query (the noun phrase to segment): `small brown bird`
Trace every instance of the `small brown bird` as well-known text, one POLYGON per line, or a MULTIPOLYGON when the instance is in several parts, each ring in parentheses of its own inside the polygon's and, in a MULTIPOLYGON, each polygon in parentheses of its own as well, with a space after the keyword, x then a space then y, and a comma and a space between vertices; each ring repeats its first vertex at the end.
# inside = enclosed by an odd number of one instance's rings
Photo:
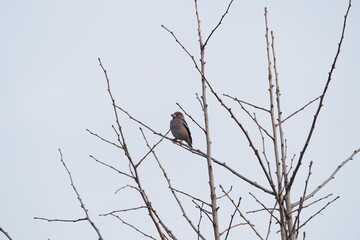
POLYGON ((170 121, 170 128, 172 133, 175 138, 175 139, 182 140, 186 141, 188 145, 192 148, 192 140, 190 131, 188 126, 184 118, 184 115, 180 112, 176 112, 170 115, 174 118, 170 121))

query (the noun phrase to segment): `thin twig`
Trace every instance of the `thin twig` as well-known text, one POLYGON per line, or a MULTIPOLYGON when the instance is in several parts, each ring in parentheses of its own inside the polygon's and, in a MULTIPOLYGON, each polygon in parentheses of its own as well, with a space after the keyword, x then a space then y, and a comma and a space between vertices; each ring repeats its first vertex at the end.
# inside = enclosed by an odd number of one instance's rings
MULTIPOLYGON (((329 197, 333 195, 331 192, 330 194, 329 194, 314 201, 306 205, 303 205, 302 207, 303 209, 311 206, 329 197)), ((298 208, 294 209, 293 208, 292 213, 298 211, 298 208)))
POLYGON ((198 100, 202 110, 203 112, 204 108, 203 105, 199 97, 198 93, 196 93, 196 99, 198 100))
MULTIPOLYGON (((259 126, 259 130, 262 142, 262 152, 265 160, 267 164, 268 172, 269 176, 271 180, 272 181, 273 181, 271 168, 270 161, 269 161, 266 153, 265 140, 265 139, 262 133, 262 130, 259 126)), ((254 112, 254 117, 256 120, 256 115, 254 112)))
POLYGON ((212 157, 212 161, 213 161, 217 164, 225 168, 235 175, 243 180, 248 183, 265 192, 266 193, 271 194, 269 195, 274 195, 274 192, 262 186, 256 182, 246 177, 239 173, 235 170, 229 166, 224 162, 221 162, 213 158, 212 157))
POLYGON ((202 207, 203 205, 202 203, 201 205, 194 200, 192 200, 192 203, 194 203, 196 207, 197 208, 205 214, 210 222, 213 223, 212 217, 211 216, 212 212, 202 207))
POLYGON ((273 140, 273 136, 271 136, 269 132, 263 127, 261 125, 257 120, 256 118, 251 115, 249 111, 245 108, 241 102, 242 101, 237 101, 241 108, 255 123, 258 127, 259 128, 263 130, 269 138, 273 140))
POLYGON ((289 174, 293 167, 293 163, 296 156, 296 154, 294 154, 290 161, 290 166, 288 170, 288 174, 289 174))
POLYGON ((114 214, 110 214, 113 216, 118 219, 124 224, 132 228, 136 231, 140 233, 146 237, 151 238, 149 239, 157 240, 156 238, 152 237, 152 236, 145 233, 133 225, 125 221, 121 218, 118 216, 114 214))
POLYGON ((268 240, 270 236, 271 230, 272 221, 273 217, 273 213, 274 213, 276 206, 278 203, 276 200, 274 206, 271 210, 270 208, 271 213, 269 215, 269 220, 268 229, 265 240, 268 240))
MULTIPOLYGON (((333 179, 335 178, 335 176, 340 169, 351 160, 352 160, 354 156, 360 152, 360 148, 356 150, 348 157, 348 158, 341 163, 327 179, 318 186, 318 187, 305 197, 303 201, 305 201, 310 198, 312 197, 322 188, 333 179)), ((300 204, 300 201, 293 203, 292 206, 293 207, 300 204)))
POLYGON ((145 209, 148 207, 146 206, 140 206, 138 207, 129 208, 125 209, 115 210, 108 213, 100 214, 98 215, 101 216, 106 216, 111 215, 115 213, 124 212, 133 211, 141 209, 145 209))
POLYGON ((281 224, 280 220, 273 214, 273 212, 275 208, 270 209, 267 207, 254 196, 256 195, 254 195, 250 192, 248 193, 254 198, 256 202, 260 204, 263 208, 263 209, 267 211, 270 215, 271 216, 277 221, 277 223, 281 224))
POLYGON ((233 187, 232 185, 230 188, 226 193, 226 194, 222 194, 224 195, 218 197, 218 199, 220 199, 226 196, 227 193, 228 194, 232 191, 233 187))
POLYGON ((251 103, 241 100, 235 97, 233 97, 227 94, 223 94, 223 96, 227 97, 233 100, 238 102, 239 103, 245 104, 257 109, 264 111, 268 113, 270 113, 270 110, 266 109, 262 107, 260 107, 251 103))
POLYGON ((220 19, 220 20, 213 30, 211 32, 207 38, 204 44, 203 43, 203 48, 205 48, 208 42, 212 36, 213 34, 221 24, 226 15, 227 15, 230 8, 233 2, 233 0, 231 0, 229 3, 227 8, 225 12, 220 19))
MULTIPOLYGON (((135 166, 136 169, 150 153, 160 144, 170 131, 172 129, 169 129, 161 139, 149 149, 149 150, 135 166)), ((143 131, 141 127, 139 127, 139 128, 143 135, 144 135, 143 131)))
POLYGON ((93 156, 91 155, 88 156, 93 159, 97 162, 117 172, 120 174, 121 174, 133 179, 133 175, 132 177, 131 175, 121 171, 110 165, 99 160, 93 156))
POLYGON ((300 216, 301 212, 303 209, 304 198, 305 198, 310 177, 312 173, 311 170, 313 162, 314 161, 310 161, 308 173, 306 180, 305 179, 305 184, 303 194, 301 198, 300 199, 299 207, 297 212, 298 212, 293 225, 292 229, 288 229, 290 230, 290 234, 296 234, 297 237, 299 232, 300 216))
POLYGON ((180 193, 193 199, 194 200, 201 202, 201 203, 206 205, 210 207, 211 207, 211 204, 208 203, 203 200, 202 200, 199 198, 192 196, 192 195, 180 190, 174 189, 176 188, 171 187, 170 189, 176 192, 180 193))
POLYGON ((118 148, 123 148, 117 144, 106 139, 95 133, 88 129, 85 130, 88 131, 91 135, 95 136, 101 140, 105 142, 118 148))
POLYGON ((253 231, 258 237, 259 239, 263 240, 262 236, 259 233, 255 228, 255 227, 245 216, 240 210, 239 207, 235 207, 238 205, 236 204, 235 204, 234 200, 233 200, 228 193, 227 195, 223 187, 220 184, 220 187, 222 191, 227 197, 233 205, 235 208, 235 209, 239 214, 242 219, 248 224, 253 231))
POLYGON ((332 203, 340 198, 338 195, 336 198, 330 201, 323 207, 313 215, 306 220, 303 224, 298 227, 298 230, 302 228, 304 226, 312 219, 317 215, 319 214, 332 203))
POLYGON ((0 228, 0 232, 2 232, 9 240, 13 240, 12 239, 8 233, 1 227, 0 228))
POLYGON ((52 219, 40 217, 34 217, 35 220, 43 220, 49 222, 64 222, 73 223, 83 221, 87 221, 87 218, 71 219, 52 219))
POLYGON ((195 68, 199 71, 197 72, 201 73, 201 71, 193 55, 190 54, 190 53, 185 47, 179 40, 173 32, 163 25, 160 26, 166 30, 166 31, 170 33, 175 40, 180 46, 187 54, 192 60, 193 64, 194 62, 195 68))
POLYGON ((179 103, 176 103, 176 104, 186 115, 187 116, 205 133, 205 129, 195 120, 194 120, 192 116, 187 113, 181 106, 179 103))
POLYGON ((88 210, 82 200, 80 195, 75 186, 70 172, 65 163, 63 159, 63 155, 61 151, 61 149, 59 149, 60 156, 60 160, 68 174, 71 184, 72 187, 77 196, 77 198, 85 214, 86 218, 86 219, 90 224, 97 234, 99 238, 99 240, 102 240, 103 238, 101 235, 100 231, 95 224, 91 219, 88 213, 88 210))
POLYGON ((129 188, 134 189, 138 191, 140 191, 138 188, 132 185, 127 184, 127 185, 124 186, 116 190, 115 193, 116 194, 120 191, 126 188, 129 188))
MULTIPOLYGON (((228 228, 223 232, 223 234, 226 230, 226 233, 225 240, 227 240, 227 239, 229 235, 230 231, 234 226, 232 226, 232 223, 236 213, 239 208, 241 202, 241 198, 240 197, 236 206, 232 215, 231 216, 228 228)), ((225 194, 224 192, 224 195, 229 194, 228 193, 228 192, 225 194)), ((221 233, 220 235, 222 235, 221 233)))
POLYGON ((71 222, 88 221, 97 234, 99 238, 99 240, 103 240, 100 231, 95 224, 91 219, 88 213, 88 209, 86 208, 76 187, 74 183, 70 172, 65 163, 63 159, 63 155, 61 151, 61 149, 59 149, 60 156, 60 160, 64 167, 67 173, 70 180, 71 187, 72 187, 76 195, 81 207, 84 212, 86 217, 73 220, 59 219, 49 219, 37 217, 35 217, 35 219, 44 220, 51 222, 52 221, 71 222))
POLYGON ((239 224, 235 224, 230 227, 231 228, 226 229, 222 232, 219 234, 222 235, 226 232, 229 232, 229 230, 234 228, 237 227, 241 226, 248 225, 247 223, 237 223, 239 224))
MULTIPOLYGON (((200 233, 200 227, 202 219, 202 214, 203 212, 200 208, 199 210, 199 220, 197 226, 197 232, 200 233)), ((196 235, 199 237, 196 239, 200 240, 200 234, 196 235)), ((201 207, 203 207, 204 204, 203 203, 201 207)))
POLYGON ((291 114, 287 117, 281 120, 281 122, 276 123, 276 126, 278 126, 283 123, 290 118, 303 110, 308 106, 319 99, 322 96, 319 96, 317 97, 309 102, 309 103, 306 104, 302 107, 293 113, 291 114))
MULTIPOLYGON (((129 154, 126 144, 124 134, 123 136, 122 128, 119 121, 119 116, 117 112, 116 103, 111 91, 110 82, 109 77, 108 79, 107 71, 104 67, 102 63, 100 58, 98 58, 98 61, 101 68, 105 76, 107 86, 107 90, 111 100, 117 126, 119 133, 117 133, 117 132, 114 127, 113 127, 117 134, 121 134, 120 135, 120 136, 118 135, 118 140, 120 145, 124 150, 125 155, 129 154)), ((127 156, 128 158, 131 156, 127 156)))

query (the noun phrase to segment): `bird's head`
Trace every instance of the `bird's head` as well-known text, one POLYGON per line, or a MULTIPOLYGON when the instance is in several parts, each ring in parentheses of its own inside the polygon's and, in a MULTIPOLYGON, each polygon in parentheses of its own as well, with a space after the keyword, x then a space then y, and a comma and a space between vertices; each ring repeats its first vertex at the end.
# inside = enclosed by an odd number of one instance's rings
POLYGON ((183 119, 184 117, 182 113, 180 112, 176 112, 170 115, 174 118, 179 118, 183 119))

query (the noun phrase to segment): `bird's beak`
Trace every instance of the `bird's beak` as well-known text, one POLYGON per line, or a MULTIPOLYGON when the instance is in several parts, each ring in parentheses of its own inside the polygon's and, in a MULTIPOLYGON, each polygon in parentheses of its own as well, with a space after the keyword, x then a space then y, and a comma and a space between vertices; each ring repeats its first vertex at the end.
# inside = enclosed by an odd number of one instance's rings
POLYGON ((170 115, 173 116, 171 117, 175 118, 175 114, 174 113, 170 115))

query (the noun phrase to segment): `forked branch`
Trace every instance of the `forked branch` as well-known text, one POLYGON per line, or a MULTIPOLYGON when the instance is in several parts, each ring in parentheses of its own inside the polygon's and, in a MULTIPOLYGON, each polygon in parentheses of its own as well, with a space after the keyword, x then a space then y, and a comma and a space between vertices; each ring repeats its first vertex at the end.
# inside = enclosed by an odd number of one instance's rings
POLYGON ((99 240, 103 240, 103 238, 101 235, 100 231, 92 220, 89 215, 88 210, 85 206, 85 205, 75 185, 72 178, 71 173, 67 167, 63 159, 63 155, 61 151, 61 149, 59 149, 60 156, 60 160, 64 167, 68 175, 70 182, 71 186, 73 189, 76 195, 82 209, 85 214, 85 218, 73 219, 50 219, 38 217, 36 217, 33 219, 44 220, 51 222, 53 221, 64 222, 71 222, 88 221, 97 234, 99 238, 99 240))

